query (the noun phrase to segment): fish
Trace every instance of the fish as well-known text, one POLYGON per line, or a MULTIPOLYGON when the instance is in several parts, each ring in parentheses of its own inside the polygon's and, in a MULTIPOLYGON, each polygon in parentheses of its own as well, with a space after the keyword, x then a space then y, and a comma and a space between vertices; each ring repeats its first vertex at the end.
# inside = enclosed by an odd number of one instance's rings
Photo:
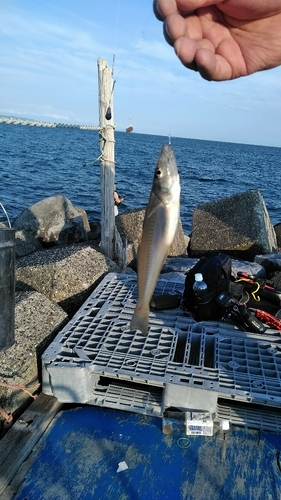
POLYGON ((149 318, 149 305, 159 277, 163 264, 167 256, 176 232, 180 215, 180 181, 173 149, 167 145, 163 145, 155 170, 150 197, 146 208, 140 245, 138 249, 137 260, 137 274, 138 296, 137 302, 130 325, 130 330, 140 330, 143 335, 147 335, 149 318))

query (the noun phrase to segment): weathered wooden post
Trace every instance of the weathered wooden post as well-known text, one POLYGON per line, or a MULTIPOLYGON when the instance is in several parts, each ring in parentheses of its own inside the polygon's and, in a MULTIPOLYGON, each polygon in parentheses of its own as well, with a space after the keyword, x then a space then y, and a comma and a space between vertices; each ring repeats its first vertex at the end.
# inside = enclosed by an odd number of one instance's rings
POLYGON ((114 200, 113 196, 114 188, 115 169, 114 152, 114 127, 113 104, 113 73, 112 68, 109 68, 106 60, 99 58, 98 63, 99 102, 99 129, 100 149, 101 153, 100 160, 101 186, 101 249, 106 256, 114 261, 114 245, 115 223, 114 210, 114 200))

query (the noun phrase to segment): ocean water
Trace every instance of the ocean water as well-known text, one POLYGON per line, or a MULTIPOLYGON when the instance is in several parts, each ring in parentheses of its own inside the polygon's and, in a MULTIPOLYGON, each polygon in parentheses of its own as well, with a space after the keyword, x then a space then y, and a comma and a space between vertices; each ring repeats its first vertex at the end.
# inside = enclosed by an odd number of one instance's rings
MULTIPOLYGON (((65 194, 75 206, 81 206, 87 213, 90 221, 100 221, 100 167, 98 161, 91 164, 100 154, 99 149, 98 132, 78 129, 54 129, 16 125, 0 124, 0 201, 13 221, 24 209, 46 197, 59 193, 65 194)), ((281 170, 281 148, 197 140, 171 137, 171 141, 175 154, 181 181, 181 217, 185 233, 191 233, 193 208, 198 204, 254 189, 259 189, 262 194, 273 225, 281 222, 280 176, 281 170)), ((154 170, 162 145, 168 142, 168 137, 122 132, 116 131, 115 138, 116 179, 118 183, 118 193, 126 198, 119 209, 119 213, 146 206, 150 193, 154 170)))

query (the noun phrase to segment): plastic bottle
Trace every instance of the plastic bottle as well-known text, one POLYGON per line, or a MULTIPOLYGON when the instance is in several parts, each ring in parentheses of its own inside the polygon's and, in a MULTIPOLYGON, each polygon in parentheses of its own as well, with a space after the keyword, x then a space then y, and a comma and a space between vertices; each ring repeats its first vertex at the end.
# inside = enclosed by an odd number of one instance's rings
POLYGON ((206 310, 205 312, 205 309, 204 304, 207 303, 205 299, 208 293, 208 288, 206 283, 204 282, 203 277, 201 273, 196 273, 195 276, 195 282, 193 286, 193 292, 195 305, 194 310, 194 319, 197 321, 203 321, 208 319, 208 315, 206 310))

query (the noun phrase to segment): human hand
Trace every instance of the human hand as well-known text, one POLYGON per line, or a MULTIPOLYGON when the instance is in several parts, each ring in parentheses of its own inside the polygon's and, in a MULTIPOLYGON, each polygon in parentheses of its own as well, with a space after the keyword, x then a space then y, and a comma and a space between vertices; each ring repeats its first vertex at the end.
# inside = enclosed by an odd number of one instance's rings
POLYGON ((174 46, 174 50, 183 64, 188 68, 199 72, 204 79, 218 81, 229 80, 248 75, 258 71, 273 68, 281 64, 281 0, 154 0, 153 4, 155 16, 164 23, 164 35, 168 43, 174 46))

